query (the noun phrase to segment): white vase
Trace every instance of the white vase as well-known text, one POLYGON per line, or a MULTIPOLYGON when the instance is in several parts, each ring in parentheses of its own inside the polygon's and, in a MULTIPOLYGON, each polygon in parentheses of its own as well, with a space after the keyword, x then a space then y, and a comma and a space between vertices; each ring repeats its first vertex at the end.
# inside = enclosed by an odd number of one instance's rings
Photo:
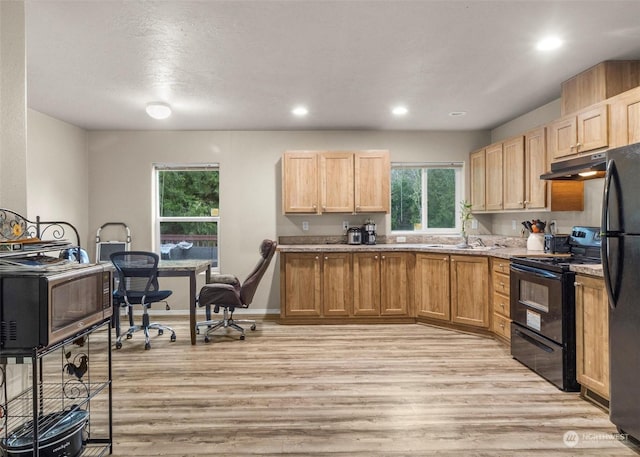
POLYGON ((532 251, 544 251, 544 233, 531 233, 527 240, 527 250, 532 251))

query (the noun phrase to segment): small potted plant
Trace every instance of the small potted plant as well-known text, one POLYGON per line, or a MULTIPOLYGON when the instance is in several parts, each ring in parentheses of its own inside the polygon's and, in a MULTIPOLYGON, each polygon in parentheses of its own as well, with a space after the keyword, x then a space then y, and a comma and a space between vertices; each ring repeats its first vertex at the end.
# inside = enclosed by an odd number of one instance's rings
POLYGON ((460 214, 461 230, 462 242, 457 246, 464 248, 469 247, 468 239, 469 235, 467 231, 467 225, 470 220, 473 219, 473 215, 471 213, 471 203, 463 199, 460 203, 460 214))

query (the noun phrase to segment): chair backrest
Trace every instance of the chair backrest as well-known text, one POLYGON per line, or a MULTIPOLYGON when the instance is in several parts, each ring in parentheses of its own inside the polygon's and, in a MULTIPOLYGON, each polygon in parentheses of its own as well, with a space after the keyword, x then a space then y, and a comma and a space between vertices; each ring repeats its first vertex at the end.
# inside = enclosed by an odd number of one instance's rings
POLYGON ((159 260, 159 256, 153 252, 141 251, 121 251, 110 254, 110 258, 116 269, 119 281, 118 290, 122 295, 134 293, 144 294, 157 291, 159 288, 157 277, 157 268, 159 260))
POLYGON ((260 253, 261 257, 254 269, 247 277, 241 286, 240 295, 241 300, 244 305, 249 305, 252 301, 259 283, 268 267, 273 256, 276 250, 277 245, 276 241, 265 239, 260 246, 260 253))

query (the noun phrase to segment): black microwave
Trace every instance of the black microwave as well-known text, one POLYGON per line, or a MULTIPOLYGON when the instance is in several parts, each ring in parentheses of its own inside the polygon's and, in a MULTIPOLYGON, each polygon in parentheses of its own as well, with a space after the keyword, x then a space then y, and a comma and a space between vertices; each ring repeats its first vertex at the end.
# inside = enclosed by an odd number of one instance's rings
POLYGON ((62 272, 48 273, 16 272, 0 272, 0 347, 4 349, 28 349, 46 347, 72 337, 112 316, 112 266, 104 264, 98 265, 85 265, 62 272))

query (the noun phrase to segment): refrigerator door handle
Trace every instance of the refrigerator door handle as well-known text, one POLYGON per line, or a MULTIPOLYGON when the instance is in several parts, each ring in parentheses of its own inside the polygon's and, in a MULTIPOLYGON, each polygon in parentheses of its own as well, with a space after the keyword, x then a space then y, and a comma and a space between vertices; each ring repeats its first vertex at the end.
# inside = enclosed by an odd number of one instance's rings
MULTIPOLYGON (((618 293, 614 290, 609 265, 609 238, 617 238, 620 232, 613 232, 609 231, 609 221, 610 191, 612 182, 616 173, 615 161, 611 158, 607 164, 604 187, 603 198, 601 226, 601 235, 603 238, 601 246, 601 252, 605 289, 608 295, 610 308, 615 309, 618 293)), ((621 259, 620 252, 616 252, 616 258, 619 264, 621 259)), ((617 246, 621 246, 620 241, 617 246)), ((618 267, 617 271, 620 271, 618 267)))

